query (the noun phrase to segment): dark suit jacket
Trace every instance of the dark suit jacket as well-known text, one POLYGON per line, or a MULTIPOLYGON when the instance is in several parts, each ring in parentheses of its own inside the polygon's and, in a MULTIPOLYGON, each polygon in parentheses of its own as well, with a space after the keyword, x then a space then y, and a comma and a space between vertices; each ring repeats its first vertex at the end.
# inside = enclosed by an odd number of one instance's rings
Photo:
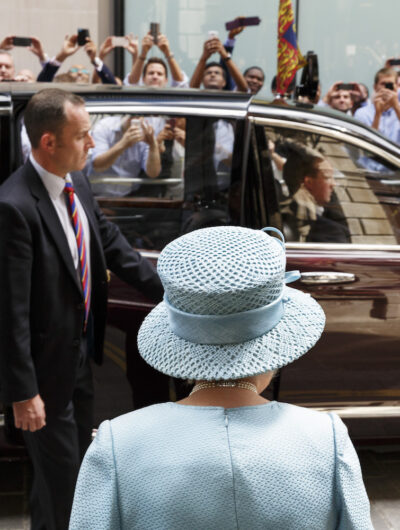
MULTIPOLYGON (((10 176, 0 188, 0 279, 1 283, 0 310, 0 373, 3 402, 8 403, 28 399, 39 393, 45 401, 47 411, 64 406, 71 399, 77 370, 84 313, 82 289, 75 270, 65 234, 48 194, 32 165, 29 161, 10 176)), ((92 195, 89 183, 81 173, 72 174, 74 187, 87 215, 91 231, 90 235, 92 295, 91 306, 94 331, 94 355, 96 362, 101 363, 107 299, 107 267, 117 274, 120 278, 136 286, 158 301, 162 296, 162 286, 153 266, 131 247, 115 225, 106 220, 92 195)))

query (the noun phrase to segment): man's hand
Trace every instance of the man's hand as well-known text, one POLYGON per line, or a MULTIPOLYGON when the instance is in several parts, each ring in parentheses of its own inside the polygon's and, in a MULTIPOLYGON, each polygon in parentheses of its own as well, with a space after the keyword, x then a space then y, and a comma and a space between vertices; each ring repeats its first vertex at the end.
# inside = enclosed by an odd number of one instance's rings
POLYGON ((185 130, 178 127, 175 127, 173 133, 174 138, 178 143, 184 147, 185 146, 186 132, 185 130))
POLYGON ((32 432, 39 430, 46 425, 46 416, 44 403, 39 394, 26 401, 13 403, 13 411, 15 422, 15 427, 24 430, 28 430, 32 432))
POLYGON ((28 48, 29 52, 30 51, 38 57, 40 62, 45 62, 46 59, 44 50, 41 42, 38 38, 34 37, 31 37, 32 44, 28 48))
POLYGON ((169 42, 166 36, 160 33, 157 37, 157 45, 160 50, 164 55, 167 59, 171 54, 170 47, 169 42))
POLYGON ((99 57, 103 62, 104 58, 116 47, 113 44, 113 37, 109 35, 101 45, 99 51, 99 57))
POLYGON ((79 48, 77 41, 78 37, 77 34, 75 34, 70 36, 68 35, 65 36, 63 44, 61 49, 59 53, 56 57, 56 60, 61 63, 62 62, 68 57, 74 54, 79 48))
POLYGON ((165 126, 160 132, 157 136, 157 141, 160 145, 164 140, 172 140, 174 137, 174 132, 171 126, 172 125, 166 124, 165 126))
POLYGON ((350 91, 351 96, 353 103, 359 103, 366 100, 367 98, 366 92, 364 87, 358 83, 356 82, 352 82, 354 89, 350 91))
POLYGON ((376 111, 379 114, 381 114, 387 110, 392 107, 396 109, 399 105, 398 99, 396 91, 385 88, 381 88, 375 95, 373 100, 376 111))
POLYGON ((206 40, 203 47, 203 59, 207 60, 211 55, 219 51, 221 43, 220 41, 217 37, 213 37, 213 38, 206 40))
POLYGON ((153 147, 157 145, 157 144, 153 129, 146 121, 142 121, 143 141, 146 143, 151 147, 153 147))
POLYGON ((132 60, 135 61, 137 57, 138 53, 138 41, 137 37, 132 37, 134 36, 127 35, 126 38, 127 42, 126 49, 132 56, 132 60))
POLYGON ((97 49, 97 48, 94 42, 88 37, 86 37, 86 43, 84 47, 84 49, 88 56, 91 62, 93 62, 96 57, 97 49))
POLYGON ((343 81, 337 81, 331 86, 326 94, 323 99, 323 101, 329 105, 330 105, 332 98, 337 95, 338 89, 338 85, 343 84, 343 81))
POLYGON ((10 50, 14 47, 13 40, 15 36, 16 35, 12 35, 4 38, 2 42, 1 40, 0 47, 0 49, 5 50, 10 50))
MULTIPOLYGON (((245 26, 240 26, 238 27, 233 29, 229 31, 228 38, 229 39, 233 39, 245 29, 245 26)), ((233 20, 239 20, 242 18, 244 18, 242 15, 241 17, 237 17, 233 20)))
POLYGON ((387 59, 385 63, 384 68, 389 68, 394 69, 392 68, 396 69, 397 68, 395 67, 399 65, 392 65, 391 62, 391 61, 400 59, 397 57, 391 57, 387 59))
POLYGON ((122 139, 120 140, 122 148, 125 149, 132 146, 137 143, 144 140, 144 133, 141 125, 131 124, 127 129, 123 135, 122 139))
POLYGON ((148 52, 154 44, 154 39, 150 32, 144 36, 142 40, 141 53, 142 56, 146 56, 148 52))

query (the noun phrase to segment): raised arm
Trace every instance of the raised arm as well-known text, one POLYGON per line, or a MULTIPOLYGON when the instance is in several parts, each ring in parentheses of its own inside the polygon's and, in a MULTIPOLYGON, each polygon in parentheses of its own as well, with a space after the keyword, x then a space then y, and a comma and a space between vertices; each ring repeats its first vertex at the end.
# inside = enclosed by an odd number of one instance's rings
POLYGON ((168 63, 170 70, 172 78, 177 82, 183 82, 184 78, 183 74, 170 48, 169 42, 166 36, 162 34, 159 34, 157 40, 157 45, 164 55, 168 63))
POLYGON ((144 64, 145 63, 148 51, 150 50, 154 43, 154 40, 150 33, 149 33, 144 36, 142 40, 141 51, 137 59, 133 64, 131 72, 128 77, 128 80, 130 84, 134 85, 138 84, 140 79, 142 75, 144 64))
MULTIPOLYGON (((111 167, 118 158, 127 148, 132 146, 136 143, 143 140, 143 132, 141 127, 137 125, 131 125, 129 120, 126 120, 123 126, 124 132, 122 138, 113 145, 94 158, 93 163, 93 168, 97 171, 103 171, 111 167)), ((101 145, 107 145, 101 138, 97 138, 95 131, 94 135, 96 138, 97 149, 101 145)))
POLYGON ((244 77, 232 59, 230 54, 228 53, 223 45, 219 39, 214 39, 218 41, 218 46, 217 50, 220 55, 221 59, 225 64, 231 76, 235 83, 238 90, 244 92, 248 92, 248 86, 246 81, 244 77))
POLYGON ((217 51, 217 45, 215 41, 219 39, 209 39, 204 42, 202 54, 197 65, 190 81, 190 85, 188 85, 192 88, 199 88, 202 82, 205 66, 210 56, 217 51))

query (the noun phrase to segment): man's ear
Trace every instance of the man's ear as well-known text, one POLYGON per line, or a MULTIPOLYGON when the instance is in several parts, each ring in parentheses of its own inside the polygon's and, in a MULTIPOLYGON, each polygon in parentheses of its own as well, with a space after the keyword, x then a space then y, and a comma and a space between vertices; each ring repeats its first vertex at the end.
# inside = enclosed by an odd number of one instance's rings
POLYGON ((307 176, 305 178, 304 176, 303 183, 304 187, 308 190, 310 190, 311 186, 312 178, 313 177, 307 176))
POLYGON ((55 150, 56 146, 56 139, 55 134, 50 132, 46 132, 41 136, 40 140, 39 145, 41 149, 49 154, 53 154, 55 150))

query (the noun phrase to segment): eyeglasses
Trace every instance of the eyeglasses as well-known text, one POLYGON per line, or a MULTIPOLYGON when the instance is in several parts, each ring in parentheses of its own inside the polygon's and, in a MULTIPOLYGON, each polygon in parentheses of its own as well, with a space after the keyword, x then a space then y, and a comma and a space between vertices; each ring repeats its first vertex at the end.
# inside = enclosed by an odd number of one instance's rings
POLYGON ((85 68, 81 69, 74 67, 73 67, 69 69, 69 73, 78 73, 89 74, 90 72, 86 69, 85 68))

